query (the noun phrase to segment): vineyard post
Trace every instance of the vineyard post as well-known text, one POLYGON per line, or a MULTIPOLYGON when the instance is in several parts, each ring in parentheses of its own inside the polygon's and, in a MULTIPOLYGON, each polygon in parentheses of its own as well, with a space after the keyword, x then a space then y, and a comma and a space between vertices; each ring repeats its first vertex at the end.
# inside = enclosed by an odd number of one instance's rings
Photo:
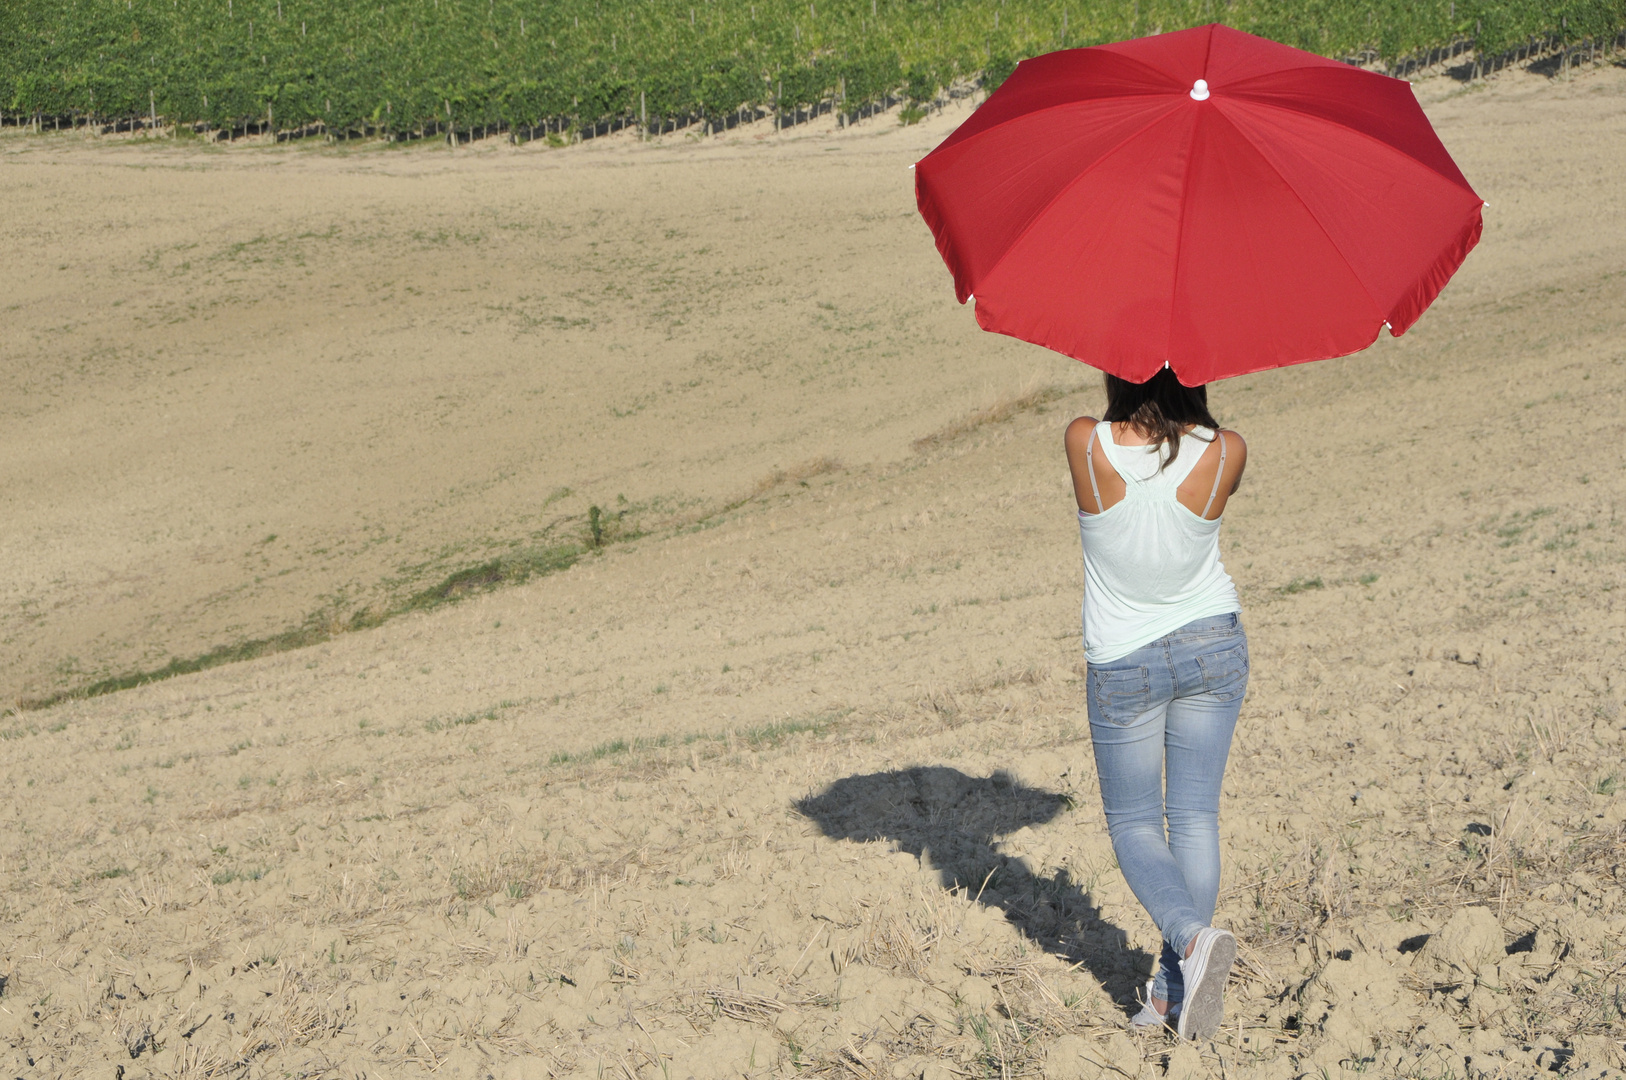
POLYGON ((156 126, 155 96, 153 90, 149 87, 149 125, 152 130, 156 131, 156 126))
POLYGON ((646 99, 645 92, 640 89, 640 115, 641 141, 647 141, 649 135, 648 131, 646 99))

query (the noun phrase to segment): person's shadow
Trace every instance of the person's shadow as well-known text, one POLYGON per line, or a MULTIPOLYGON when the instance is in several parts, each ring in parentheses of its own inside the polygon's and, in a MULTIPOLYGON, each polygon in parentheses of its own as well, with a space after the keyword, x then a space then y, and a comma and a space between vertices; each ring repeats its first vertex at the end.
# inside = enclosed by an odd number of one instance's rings
POLYGON ((916 857, 928 856, 945 889, 961 889, 984 905, 998 909, 1029 939, 1058 957, 1089 970, 1117 1002, 1130 1002, 1152 972, 1153 955, 1129 944, 1125 931, 1103 920, 1089 892, 1061 869, 1052 877, 1035 876, 1020 860, 1004 855, 993 846, 996 837, 1052 820, 1072 803, 1065 795, 1026 786, 1001 771, 981 779, 944 766, 923 767, 842 778, 821 793, 801 799, 794 805, 830 838, 869 842, 886 839, 916 857))

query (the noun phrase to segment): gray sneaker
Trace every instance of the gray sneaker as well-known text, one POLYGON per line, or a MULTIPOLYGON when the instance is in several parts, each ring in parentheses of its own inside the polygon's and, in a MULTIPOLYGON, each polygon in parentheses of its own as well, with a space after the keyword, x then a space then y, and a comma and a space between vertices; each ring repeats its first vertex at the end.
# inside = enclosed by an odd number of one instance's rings
POLYGON ((1235 938, 1229 931, 1208 927, 1199 931, 1190 957, 1180 962, 1185 991, 1182 1008, 1178 1018, 1177 1032, 1183 1039, 1200 1039, 1211 1037, 1220 1026, 1224 1013, 1223 995, 1230 969, 1236 957, 1237 945, 1235 938))

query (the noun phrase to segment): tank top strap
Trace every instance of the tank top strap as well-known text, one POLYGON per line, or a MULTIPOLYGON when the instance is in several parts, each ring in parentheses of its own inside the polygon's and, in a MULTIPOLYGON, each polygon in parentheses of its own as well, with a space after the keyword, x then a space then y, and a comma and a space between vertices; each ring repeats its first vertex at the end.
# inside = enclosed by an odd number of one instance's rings
POLYGON ((1112 469, 1123 481, 1128 489, 1133 488, 1135 481, 1133 476, 1125 467, 1119 456, 1120 450, 1113 439, 1112 422, 1104 420, 1097 422, 1095 430, 1095 442, 1112 469))
POLYGON ((1161 472, 1170 491, 1177 489, 1191 473, 1201 459, 1217 433, 1205 427, 1194 428, 1181 438, 1181 452, 1174 462, 1161 472))

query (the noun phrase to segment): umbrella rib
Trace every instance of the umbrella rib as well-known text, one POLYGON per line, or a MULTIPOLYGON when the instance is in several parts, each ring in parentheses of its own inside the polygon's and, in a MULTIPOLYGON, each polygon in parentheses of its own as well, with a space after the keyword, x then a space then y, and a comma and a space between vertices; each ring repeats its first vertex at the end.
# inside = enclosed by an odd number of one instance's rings
MULTIPOLYGON (((1174 313, 1178 296, 1185 247, 1183 240, 1184 223, 1186 215, 1191 172, 1195 155, 1193 151, 1196 129, 1194 125, 1193 136, 1186 148, 1186 160, 1180 187, 1180 212, 1174 236, 1175 242, 1175 264, 1171 279, 1168 326, 1165 347, 1165 366, 1172 366, 1174 330, 1175 326, 1174 313)), ((1206 74, 1211 61, 1214 36, 1211 26, 1204 58, 1203 69, 1206 74)))
MULTIPOLYGON (((1070 107, 1101 101, 1119 101, 1140 98, 1150 98, 1167 97, 1177 102, 1181 91, 1150 91, 1142 93, 1105 95, 1098 97, 1078 98, 1026 111, 999 121, 969 134, 950 147, 941 147, 941 149, 954 149, 971 144, 983 136, 1012 123, 1070 107)), ((936 148, 926 156, 937 153, 936 148)))
POLYGON ((1174 328, 1175 324, 1174 313, 1178 292, 1184 252, 1183 233, 1186 214, 1191 170, 1195 156, 1192 145, 1195 141, 1195 126, 1192 127, 1193 135, 1186 148, 1186 160, 1180 187, 1180 212, 1174 236, 1175 248, 1175 263, 1171 281, 1169 317, 1165 347, 1165 366, 1172 366, 1174 328))
MULTIPOLYGON (((1167 79, 1179 86, 1183 85, 1181 77, 1174 74, 1143 59, 1107 46, 1088 46, 1078 51, 1094 50, 1098 49, 1117 58, 1140 66, 1162 78, 1167 79)), ((1208 48, 1211 55, 1213 36, 1213 24, 1208 25, 1209 32, 1208 48)))
POLYGON ((1348 256, 1306 201, 1247 132, 1225 116, 1223 109, 1218 109, 1217 113, 1255 152, 1264 163, 1278 178, 1323 234, 1329 244, 1338 254, 1381 318, 1387 321, 1389 315, 1378 302, 1348 256))
MULTIPOLYGON (((1257 74, 1228 85, 1228 89, 1233 90, 1238 87, 1245 87, 1249 84, 1290 72, 1321 70, 1326 70, 1329 65, 1319 64, 1302 64, 1279 68, 1257 74)), ((1337 70, 1347 70, 1356 71, 1386 79, 1391 77, 1350 65, 1335 62, 1332 66, 1337 70)), ((1406 81, 1396 79, 1392 81, 1406 81)))
POLYGON ((1172 106, 1132 132, 1101 154, 1086 168, 1079 171, 1035 212, 1028 222, 977 282, 978 287, 993 276, 1013 250, 1018 247, 1038 222, 1060 199, 1110 157, 1150 128, 1168 117, 1173 111, 1172 106))
MULTIPOLYGON (((1384 146, 1405 156, 1454 185, 1465 186, 1466 178, 1459 184, 1458 180, 1442 172, 1433 165, 1383 139, 1350 124, 1320 114, 1309 112, 1275 100, 1263 100, 1245 96, 1245 89, 1239 93, 1239 88, 1245 88, 1248 84, 1286 71, 1319 70, 1315 65, 1304 65, 1258 76, 1226 88, 1228 94, 1246 101, 1251 106, 1261 108, 1273 108, 1299 116, 1307 117, 1342 129, 1384 146)), ((1383 79, 1391 78, 1374 72, 1366 72, 1362 69, 1351 69, 1383 79)), ((1469 194, 1475 194, 1469 186, 1469 194)))
MULTIPOLYGON (((1100 100, 1118 100, 1142 97, 1156 97, 1166 95, 1176 97, 1184 90, 1179 80, 1167 72, 1139 58, 1099 46, 1089 46, 1074 50, 1067 50, 1073 52, 1106 54, 1117 60, 1138 66, 1159 79, 1167 79, 1176 85, 1165 91, 1149 91, 1142 93, 1117 93, 1100 97, 1078 98, 1015 115, 968 134, 955 145, 971 143, 984 134, 1020 119, 1073 105, 1100 100)), ((955 137, 956 131, 949 136, 950 141, 955 137)))

